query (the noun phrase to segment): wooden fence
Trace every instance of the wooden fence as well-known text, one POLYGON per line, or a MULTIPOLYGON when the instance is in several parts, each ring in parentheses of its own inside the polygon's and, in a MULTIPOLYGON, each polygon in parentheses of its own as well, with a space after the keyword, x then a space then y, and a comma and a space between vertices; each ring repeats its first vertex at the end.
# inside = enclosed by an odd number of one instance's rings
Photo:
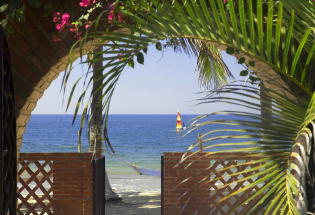
POLYGON ((104 181, 100 181, 101 177, 95 178, 104 172, 104 158, 96 161, 92 161, 92 153, 21 153, 18 164, 18 182, 17 191, 18 195, 17 212, 20 215, 67 215, 101 215, 106 214, 102 208, 96 210, 94 203, 97 202, 98 205, 105 204, 100 197, 95 202, 95 196, 105 196, 103 187, 104 181))
MULTIPOLYGON (((234 172, 243 170, 257 166, 257 163, 245 165, 235 165, 255 160, 259 158, 243 153, 228 153, 217 155, 213 155, 203 152, 199 152, 190 157, 179 165, 177 165, 181 159, 184 153, 164 153, 162 158, 163 162, 162 197, 162 214, 167 215, 245 215, 258 198, 254 199, 241 207, 237 207, 250 195, 264 185, 264 183, 258 183, 251 189, 241 193, 233 197, 221 202, 220 201, 229 194, 260 178, 250 179, 240 182, 235 182, 250 175, 247 173, 239 175, 231 176, 234 172), (232 166, 234 168, 225 168, 232 166), (236 211, 232 209, 237 208, 236 211)), ((263 170, 258 168, 249 174, 253 174, 263 170)))

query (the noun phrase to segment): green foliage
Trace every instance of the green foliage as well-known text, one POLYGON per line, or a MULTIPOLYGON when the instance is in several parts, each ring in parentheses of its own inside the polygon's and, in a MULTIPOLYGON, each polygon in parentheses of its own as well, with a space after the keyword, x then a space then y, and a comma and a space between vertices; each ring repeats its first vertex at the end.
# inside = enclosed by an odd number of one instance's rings
POLYGON ((160 42, 157 42, 155 46, 157 50, 161 51, 162 50, 162 46, 160 42))
MULTIPOLYGON (((228 151, 222 148, 228 146, 243 146, 238 151, 252 152, 258 155, 263 155, 267 164, 259 167, 266 169, 260 174, 266 174, 262 180, 265 184, 260 191, 250 196, 243 203, 259 198, 253 205, 253 213, 263 208, 266 214, 300 214, 299 210, 304 211, 305 206, 301 206, 300 201, 302 185, 291 173, 290 169, 302 170, 306 165, 296 165, 289 159, 296 154, 290 152, 298 145, 298 136, 308 131, 307 125, 314 120, 312 96, 314 89, 314 69, 315 37, 314 30, 315 4, 312 0, 298 1, 270 0, 229 0, 227 4, 220 0, 188 0, 183 3, 179 0, 167 1, 151 0, 153 1, 124 1, 123 14, 128 23, 116 23, 116 27, 124 29, 125 33, 102 31, 100 27, 101 14, 94 24, 96 28, 87 33, 76 45, 82 48, 84 43, 88 41, 111 41, 104 44, 103 55, 98 60, 105 62, 101 88, 105 128, 107 122, 110 100, 120 76, 127 65, 133 66, 133 59, 136 58, 138 63, 143 64, 144 58, 142 51, 150 45, 155 44, 157 50, 162 50, 162 41, 166 41, 165 47, 170 47, 198 57, 197 63, 200 79, 206 81, 205 85, 210 82, 212 86, 221 86, 230 74, 221 58, 217 47, 227 47, 226 52, 234 55, 243 54, 254 60, 247 62, 240 58, 239 63, 253 67, 261 72, 257 65, 266 65, 270 67, 268 72, 278 73, 286 82, 290 82, 289 88, 294 86, 309 96, 305 98, 305 102, 298 102, 291 98, 285 96, 288 89, 276 82, 268 86, 284 88, 276 92, 266 86, 267 95, 261 94, 257 88, 240 85, 230 85, 212 93, 218 92, 224 96, 207 97, 200 102, 208 104, 219 101, 246 109, 246 111, 234 111, 220 112, 245 119, 224 119, 220 120, 212 119, 202 123, 198 121, 192 124, 192 129, 209 125, 223 125, 229 127, 222 129, 210 129, 202 136, 209 145, 205 148, 209 150, 215 147, 221 147, 223 152, 228 151), (258 112, 263 109, 261 102, 265 99, 271 99, 272 107, 264 107, 273 113, 266 118, 258 112), (221 134, 227 131, 233 132, 233 135, 221 134), (222 140, 224 143, 217 143, 216 140, 222 140), (235 97, 242 96, 242 100, 235 97)), ((252 83, 260 82, 266 85, 266 80, 261 80, 254 74, 244 70, 241 75, 248 75, 252 83)), ((77 103, 76 114, 83 101, 86 91, 85 89, 77 103)), ((71 69, 71 64, 64 78, 64 86, 66 86, 71 69)), ((83 116, 87 116, 90 112, 88 103, 83 110, 83 116)), ((242 192, 247 189, 251 189, 256 184, 250 184, 236 192, 242 192)), ((90 85, 90 79, 87 78, 86 90, 90 85)), ((202 118, 219 114, 215 113, 199 117, 202 118)), ((190 150, 194 149, 196 145, 191 145, 190 150)), ((88 58, 87 63, 93 63, 88 58)), ((72 102, 70 96, 68 103, 72 102)), ((252 177, 259 176, 255 173, 252 177)), ((251 169, 245 171, 250 173, 251 169)), ((232 193, 229 197, 236 194, 232 193)))
POLYGON ((243 70, 240 72, 240 76, 247 76, 248 74, 248 70, 243 70))
POLYGON ((226 53, 231 55, 235 53, 235 51, 232 47, 228 47, 226 50, 226 53))
POLYGON ((245 59, 246 58, 242 57, 238 60, 238 64, 244 64, 245 63, 245 59))
POLYGON ((137 58, 137 62, 141 64, 144 64, 144 57, 143 53, 139 52, 136 56, 137 58))
POLYGON ((185 38, 172 38, 166 42, 165 47, 172 47, 176 53, 178 51, 185 53, 189 56, 197 56, 197 71, 199 76, 199 80, 202 86, 209 88, 216 88, 221 86, 227 83, 227 78, 231 78, 233 77, 231 73, 225 63, 223 62, 220 51, 216 47, 205 41, 193 39, 185 38))
MULTIPOLYGON (((311 122, 314 118, 313 111, 315 110, 314 99, 315 95, 311 98, 305 98, 304 102, 298 102, 282 95, 268 88, 266 93, 262 94, 260 89, 241 83, 232 83, 222 89, 205 92, 206 96, 199 101, 204 105, 219 105, 223 103, 235 105, 228 110, 204 115, 198 117, 191 123, 189 133, 195 130, 206 130, 200 137, 203 143, 203 151, 212 151, 212 154, 226 152, 247 152, 260 158, 250 163, 256 163, 255 167, 248 168, 248 163, 238 164, 240 169, 246 169, 246 171, 232 171, 231 176, 238 178, 235 182, 241 183, 250 179, 254 183, 250 183, 220 200, 223 201, 228 198, 255 187, 256 192, 244 199, 239 206, 246 203, 253 205, 250 214, 257 214, 263 212, 263 214, 300 214, 301 210, 296 202, 301 197, 302 193, 298 189, 305 189, 305 187, 300 188, 303 181, 299 181, 290 169, 294 169, 300 173, 305 167, 295 160, 303 160, 311 152, 306 152, 305 156, 296 154, 291 150, 299 144, 298 137, 309 132, 308 124, 306 121, 311 122), (264 107, 261 101, 263 98, 272 101, 272 105, 264 107), (263 109, 272 113, 266 117, 259 112, 263 109), (254 172, 246 177, 238 177, 244 173, 254 172), (262 185, 257 188, 257 184, 262 185), (254 173, 255 170, 259 170, 258 172, 254 173), (212 149, 216 149, 214 153, 212 149)), ((187 150, 194 152, 199 150, 199 143, 195 142, 187 150)), ((234 166, 219 169, 218 171, 227 171, 228 168, 234 168, 234 166)), ((185 156, 184 160, 189 158, 195 153, 185 156)), ((213 179, 210 183, 217 179, 213 179)))
POLYGON ((0 6, 0 13, 4 13, 8 8, 9 5, 8 4, 4 4, 0 6))

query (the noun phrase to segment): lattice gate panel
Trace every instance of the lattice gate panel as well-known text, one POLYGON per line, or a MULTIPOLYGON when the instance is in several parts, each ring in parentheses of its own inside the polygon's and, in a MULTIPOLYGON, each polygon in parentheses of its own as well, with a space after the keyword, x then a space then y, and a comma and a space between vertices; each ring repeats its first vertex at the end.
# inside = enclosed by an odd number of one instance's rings
POLYGON ((249 161, 251 160, 237 160, 233 158, 232 159, 227 156, 223 160, 222 158, 217 160, 211 160, 209 172, 210 174, 210 181, 209 185, 210 193, 209 201, 211 205, 210 206, 210 213, 208 214, 224 215, 228 214, 232 215, 241 214, 246 214, 255 202, 259 200, 259 197, 257 197, 249 203, 238 207, 245 200, 250 196, 261 188, 266 183, 260 183, 255 186, 251 189, 234 196, 220 203, 219 200, 249 184, 251 184, 260 179, 264 175, 254 178, 249 178, 244 181, 237 181, 247 177, 253 174, 263 171, 265 169, 259 169, 246 173, 231 176, 233 173, 251 169, 259 165, 256 163, 254 164, 238 165, 249 161), (232 210, 237 207, 236 211, 232 211, 232 210), (213 180, 216 178, 221 178, 217 180, 213 180), (223 169, 225 171, 219 171, 223 169))
POLYGON ((53 173, 52 169, 53 161, 51 160, 20 160, 18 167, 18 192, 18 204, 17 208, 18 214, 22 215, 49 215, 53 214, 53 208, 52 204, 53 198, 53 192, 52 188, 53 184, 53 173))
POLYGON ((255 203, 260 200, 260 195, 248 202, 248 198, 261 189, 269 181, 263 180, 262 184, 256 181, 264 177, 264 168, 260 168, 261 164, 259 160, 263 158, 247 153, 228 153, 214 154, 203 152, 193 154, 189 153, 185 154, 186 158, 184 161, 180 162, 184 153, 172 152, 163 154, 163 176, 162 180, 163 186, 163 213, 166 215, 246 215, 255 203), (225 200, 222 200, 230 194, 241 189, 247 185, 256 183, 253 187, 225 200), (261 174, 254 177, 248 177, 260 172, 261 174), (245 173, 244 170, 250 170, 250 172, 245 173))

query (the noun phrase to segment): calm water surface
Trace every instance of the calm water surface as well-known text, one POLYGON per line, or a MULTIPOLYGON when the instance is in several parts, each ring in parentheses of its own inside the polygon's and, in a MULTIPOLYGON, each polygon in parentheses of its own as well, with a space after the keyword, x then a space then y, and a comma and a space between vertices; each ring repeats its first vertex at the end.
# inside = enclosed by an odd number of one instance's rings
MULTIPOLYGON (((175 132, 176 115, 110 115, 109 122, 109 136, 112 144, 116 152, 115 156, 107 155, 106 165, 110 172, 115 173, 133 173, 124 163, 119 162, 116 158, 125 160, 145 168, 160 169, 160 158, 163 152, 179 152, 183 151, 192 143, 196 140, 197 131, 184 137, 175 132)), ((32 115, 23 138, 22 152, 77 152, 77 134, 79 127, 78 121, 72 126, 73 115, 32 115)), ((82 141, 83 151, 87 151, 88 146, 86 132, 84 131, 82 141)), ((187 122, 197 115, 182 115, 183 121, 187 122)))

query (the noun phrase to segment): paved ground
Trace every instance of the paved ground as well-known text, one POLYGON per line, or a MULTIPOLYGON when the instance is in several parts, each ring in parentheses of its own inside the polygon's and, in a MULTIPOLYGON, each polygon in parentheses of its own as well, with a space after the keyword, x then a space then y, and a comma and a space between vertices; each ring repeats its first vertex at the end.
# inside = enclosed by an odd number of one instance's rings
POLYGON ((161 213, 161 209, 160 192, 126 192, 122 193, 118 193, 121 198, 124 199, 120 202, 106 203, 106 210, 105 214, 110 215, 160 215, 161 213))
POLYGON ((109 175, 109 179, 112 186, 115 192, 122 198, 122 202, 118 202, 106 203, 106 215, 161 215, 161 199, 160 201, 161 177, 144 176, 136 175, 109 175))

